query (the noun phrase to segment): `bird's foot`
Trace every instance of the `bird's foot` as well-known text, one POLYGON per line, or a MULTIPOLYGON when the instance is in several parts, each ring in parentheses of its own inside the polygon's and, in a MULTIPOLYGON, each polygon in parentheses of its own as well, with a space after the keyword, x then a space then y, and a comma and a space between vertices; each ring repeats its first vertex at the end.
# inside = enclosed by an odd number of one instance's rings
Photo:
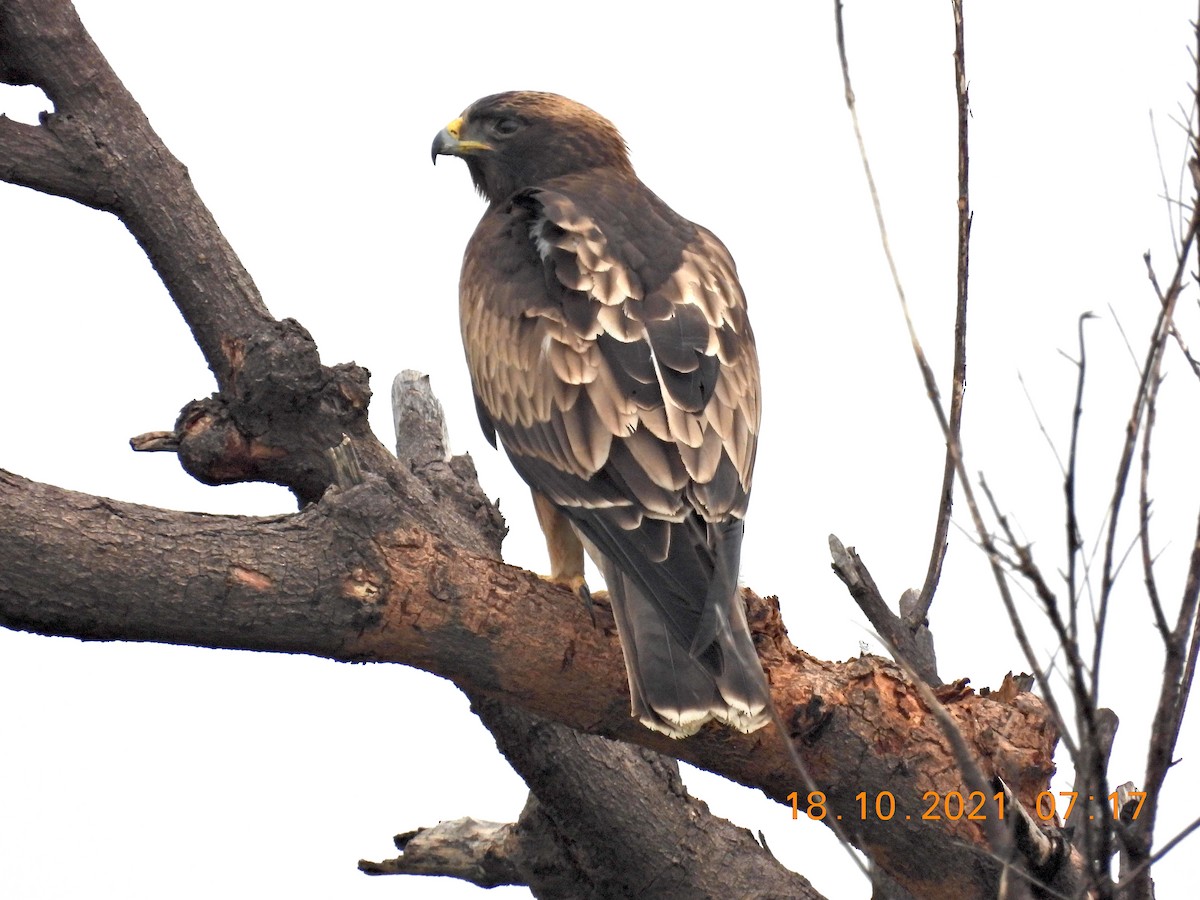
POLYGON ((568 588, 574 593, 582 598, 591 596, 583 574, 577 574, 575 575, 538 575, 542 580, 568 588))
POLYGON ((592 595, 582 574, 568 575, 548 576, 544 575, 538 576, 548 582, 566 587, 572 591, 583 603, 594 627, 596 623, 592 595))

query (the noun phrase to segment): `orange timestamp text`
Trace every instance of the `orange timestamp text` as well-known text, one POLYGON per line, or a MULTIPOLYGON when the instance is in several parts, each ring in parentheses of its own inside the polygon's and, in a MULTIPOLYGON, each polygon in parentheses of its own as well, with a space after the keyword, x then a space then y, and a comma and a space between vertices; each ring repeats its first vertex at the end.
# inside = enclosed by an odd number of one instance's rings
MULTIPOLYGON (((1007 795, 1002 791, 989 796, 981 791, 972 791, 965 794, 959 791, 941 792, 930 790, 922 794, 922 803, 927 804, 916 819, 927 821, 971 821, 1004 820, 1007 795)), ((861 822, 871 818, 881 821, 891 821, 897 817, 896 795, 885 790, 871 796, 865 791, 855 794, 856 807, 847 815, 831 812, 825 792, 810 791, 802 802, 798 792, 792 792, 785 797, 792 804, 792 819, 798 819, 802 810, 809 819, 820 821, 831 815, 838 820, 857 817, 861 822)), ((1059 810, 1059 797, 1067 799, 1061 821, 1066 822, 1075 810, 1080 794, 1075 791, 1042 791, 1036 796, 1034 812, 1039 820, 1049 822, 1055 820, 1059 810)), ((1117 791, 1104 798, 1110 802, 1113 820, 1120 818, 1123 805, 1117 791)), ((1146 791, 1130 791, 1127 797, 1138 801, 1129 819, 1136 820, 1146 797, 1146 791)), ((902 813, 901 820, 912 820, 915 815, 902 813)), ((1096 818, 1094 811, 1088 818, 1096 818)), ((1096 798, 1088 796, 1089 803, 1096 798)))

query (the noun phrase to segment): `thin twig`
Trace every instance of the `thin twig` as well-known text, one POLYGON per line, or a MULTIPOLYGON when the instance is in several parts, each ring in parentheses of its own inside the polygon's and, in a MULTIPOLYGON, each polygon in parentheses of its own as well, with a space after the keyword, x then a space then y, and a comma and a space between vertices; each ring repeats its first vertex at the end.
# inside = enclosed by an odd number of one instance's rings
POLYGON ((1148 852, 1152 841, 1161 789, 1171 765, 1184 714, 1194 679, 1197 657, 1200 653, 1200 619, 1197 615, 1197 602, 1200 595, 1200 521, 1198 521, 1197 532, 1177 621, 1167 650, 1160 696, 1153 720, 1144 787, 1146 793, 1143 819, 1135 823, 1140 833, 1142 847, 1148 852), (1185 653, 1184 641, 1190 634, 1185 653))
POLYGON ((1018 371, 1017 378, 1032 414, 1040 432, 1050 448, 1061 473, 1066 477, 1066 469, 1055 444, 1039 414, 1037 407, 1023 378, 1022 374, 1018 371))
MULTIPOLYGON (((1071 737, 1048 681, 1037 662, 1012 599, 1005 579, 1005 587, 1001 593, 1012 624, 1029 664, 1060 730, 1060 737, 1067 748, 1075 765, 1079 764, 1079 750, 1071 737)), ((1006 518, 1001 512, 987 483, 981 472, 980 486, 993 512, 1014 549, 1021 551, 1008 527, 1006 518)), ((983 544, 989 551, 989 555, 1000 556, 993 539, 987 535, 983 544)), ((1045 606, 1045 598, 1041 596, 1043 589, 1047 591, 1044 580, 1040 580, 1041 586, 1031 581, 1026 575, 1045 606)), ((1021 571, 1021 562, 1019 558, 1013 567, 1014 571, 1021 571)))
POLYGON ((926 618, 938 585, 947 548, 948 529, 952 510, 956 468, 954 444, 961 446, 961 430, 966 372, 966 342, 970 235, 972 220, 969 198, 969 124, 970 112, 965 61, 965 43, 961 0, 951 0, 955 29, 955 45, 954 58, 958 127, 958 241, 954 354, 949 428, 952 438, 947 443, 938 516, 928 569, 915 612, 919 619, 926 618))
MULTIPOLYGON (((891 248, 880 199, 869 161, 858 117, 845 46, 841 0, 834 0, 837 43, 843 78, 845 96, 871 197, 883 250, 898 298, 923 382, 942 431, 947 437, 947 458, 949 467, 955 467, 959 443, 958 432, 952 429, 951 422, 942 406, 935 376, 916 333, 905 293, 891 248)), ((939 509, 939 525, 937 531, 941 538, 935 543, 934 554, 937 563, 931 560, 930 572, 940 572, 942 551, 945 543, 945 528, 941 526, 946 493, 944 482, 939 509)), ((961 9, 956 0, 952 0, 955 7, 956 24, 961 22, 961 9)), ((927 592, 923 587, 922 603, 927 592)), ((965 289, 965 272, 961 277, 965 289)), ((930 585, 930 578, 927 574, 926 585, 930 585)), ((957 25, 961 34, 961 24, 957 25)))
POLYGON ((1127 334, 1116 311, 1110 303, 1108 307, 1109 312, 1117 328, 1129 355, 1134 372, 1140 372, 1140 363, 1127 334))
POLYGON ((1141 373, 1132 411, 1126 426, 1126 438, 1118 465, 1110 508, 1109 528, 1105 544, 1105 557, 1101 575, 1101 588, 1100 605, 1096 618, 1092 673, 1092 696, 1098 696, 1100 662, 1104 641, 1108 607, 1114 583, 1113 558, 1119 515, 1135 448, 1141 429, 1147 401, 1152 390, 1151 383, 1156 378, 1174 310, 1182 290, 1182 280, 1200 224, 1200 215, 1194 209, 1181 245, 1181 250, 1171 282, 1162 299, 1146 358, 1141 373))
POLYGON ((1200 818, 1197 818, 1165 844, 1151 856, 1144 860, 1135 868, 1128 873, 1117 886, 1118 892, 1127 887, 1132 881, 1146 870, 1158 862, 1200 827, 1200 818))
POLYGON ((1148 396, 1140 466, 1139 489, 1139 539, 1143 570, 1143 578, 1157 627, 1165 644, 1170 645, 1171 635, 1161 601, 1154 570, 1154 556, 1151 546, 1150 532, 1151 502, 1149 492, 1149 478, 1151 455, 1151 439, 1156 417, 1156 398, 1157 388, 1148 396))
POLYGON ((1089 312, 1080 316, 1077 324, 1079 357, 1077 363, 1077 376, 1075 400, 1073 409, 1067 470, 1064 481, 1064 488, 1066 511, 1066 526, 1069 602, 1069 625, 1067 637, 1073 644, 1077 644, 1078 632, 1077 610, 1078 604, 1076 564, 1083 545, 1078 522, 1075 489, 1076 485, 1078 438, 1082 419, 1083 397, 1086 372, 1086 343, 1084 339, 1084 323, 1095 316, 1089 312))
MULTIPOLYGON (((1162 185, 1164 198, 1169 198, 1171 194, 1168 185, 1154 117, 1154 113, 1151 109, 1149 113, 1151 132, 1162 185)), ((1172 238, 1173 247, 1177 254, 1179 249, 1179 238, 1176 223, 1176 216, 1173 212, 1168 199, 1167 211, 1169 228, 1172 238)), ((1182 196, 1181 189, 1176 196, 1182 196)))
MULTIPOLYGON (((1146 792, 1142 818, 1130 824, 1127 845, 1128 861, 1134 864, 1127 880, 1134 895, 1149 895, 1153 891, 1149 877, 1150 864, 1162 854, 1150 856, 1162 785, 1171 766, 1189 696, 1193 685, 1200 644, 1200 516, 1176 621, 1167 639, 1162 682, 1151 731, 1144 788, 1146 792)), ((1147 267, 1161 306, 1140 382, 1138 400, 1144 405, 1147 435, 1143 438, 1142 480, 1147 479, 1149 432, 1152 426, 1157 390, 1162 380, 1161 366, 1167 340, 1174 332, 1174 312, 1184 286, 1184 276, 1200 224, 1200 205, 1194 199, 1190 220, 1177 254, 1176 267, 1166 291, 1162 291, 1147 258, 1147 267)), ((1197 158, 1197 133, 1194 127, 1189 130, 1187 167, 1192 176, 1193 197, 1200 197, 1200 162, 1197 158)), ((1193 113, 1200 102, 1200 57, 1193 53, 1197 80, 1193 88, 1193 113)), ((1141 529, 1148 533, 1149 508, 1144 487, 1141 494, 1141 529)), ((1157 592, 1153 590, 1152 567, 1147 567, 1147 586, 1153 601, 1157 592)), ((1149 535, 1141 535, 1144 560, 1148 552, 1149 535)), ((1200 45, 1200 25, 1194 22, 1195 39, 1200 45)), ((1187 358, 1190 356, 1177 333, 1175 338, 1187 358)), ((1097 658, 1103 631, 1097 630, 1097 658)), ((1171 846, 1195 828, 1193 823, 1171 846)))
MULTIPOLYGON (((1168 333, 1175 341, 1185 359, 1192 369, 1194 375, 1200 378, 1200 361, 1194 357, 1173 319, 1168 326, 1168 333)), ((1144 262, 1147 268, 1149 279, 1161 304, 1165 304, 1167 300, 1160 287, 1152 264, 1150 252, 1146 252, 1143 256, 1144 262)))

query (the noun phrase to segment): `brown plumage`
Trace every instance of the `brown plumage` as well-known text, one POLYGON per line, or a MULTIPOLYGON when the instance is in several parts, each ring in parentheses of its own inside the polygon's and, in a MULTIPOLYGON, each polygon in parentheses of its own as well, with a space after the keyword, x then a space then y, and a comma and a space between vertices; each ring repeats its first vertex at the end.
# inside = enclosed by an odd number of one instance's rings
POLYGON ((494 445, 498 436, 518 472, 531 487, 550 550, 553 578, 582 589, 582 539, 599 563, 608 586, 629 675, 633 714, 650 727, 681 738, 712 718, 750 732, 769 720, 770 696, 736 589, 740 548, 759 425, 760 390, 757 356, 733 259, 716 236, 675 213, 636 177, 618 130, 592 110, 555 94, 512 92, 479 99, 435 138, 432 153, 461 156, 489 205, 466 249, 459 288, 462 334, 481 424, 494 445))

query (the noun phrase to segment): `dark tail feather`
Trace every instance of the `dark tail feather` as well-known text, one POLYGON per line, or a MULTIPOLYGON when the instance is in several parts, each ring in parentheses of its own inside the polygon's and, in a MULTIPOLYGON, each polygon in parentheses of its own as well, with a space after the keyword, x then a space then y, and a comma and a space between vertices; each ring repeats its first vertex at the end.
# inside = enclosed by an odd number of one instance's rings
POLYGON ((655 605, 635 583, 610 564, 603 566, 626 664, 633 715, 648 727, 679 739, 692 734, 712 718, 745 732, 752 732, 770 721, 771 703, 768 685, 751 638, 743 606, 735 589, 726 601, 715 604, 709 642, 691 652, 676 637, 655 605))

